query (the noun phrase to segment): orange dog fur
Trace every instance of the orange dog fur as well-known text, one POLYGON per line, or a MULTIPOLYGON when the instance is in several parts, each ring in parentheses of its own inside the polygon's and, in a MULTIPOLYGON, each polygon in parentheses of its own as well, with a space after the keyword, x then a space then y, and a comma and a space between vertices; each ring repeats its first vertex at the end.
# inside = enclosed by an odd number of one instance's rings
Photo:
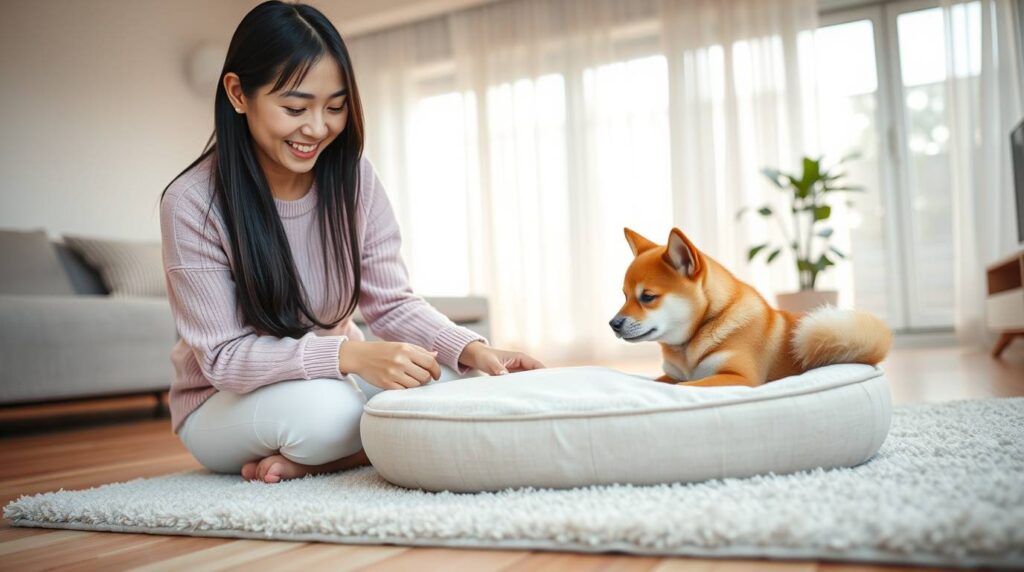
POLYGON ((755 386, 822 366, 837 363, 877 364, 888 354, 892 337, 890 329, 875 316, 863 312, 827 307, 800 314, 773 309, 752 286, 741 281, 713 259, 698 250, 678 228, 672 229, 666 245, 661 246, 626 228, 625 235, 635 258, 628 268, 624 280, 625 303, 610 323, 617 336, 629 342, 656 341, 662 345, 664 375, 658 381, 700 386, 744 385, 755 386))

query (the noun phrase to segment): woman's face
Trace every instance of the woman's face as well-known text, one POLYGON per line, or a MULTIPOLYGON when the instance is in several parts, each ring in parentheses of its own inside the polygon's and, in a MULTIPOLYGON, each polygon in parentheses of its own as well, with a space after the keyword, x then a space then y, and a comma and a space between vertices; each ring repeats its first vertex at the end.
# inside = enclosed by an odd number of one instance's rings
POLYGON ((268 93, 273 84, 259 87, 254 98, 244 97, 236 74, 230 73, 224 76, 225 88, 233 105, 244 113, 262 165, 265 169, 282 172, 286 170, 298 174, 309 172, 313 167, 319 154, 345 129, 348 116, 346 89, 337 63, 331 57, 322 57, 310 68, 300 84, 292 88, 285 87, 275 93, 268 93))

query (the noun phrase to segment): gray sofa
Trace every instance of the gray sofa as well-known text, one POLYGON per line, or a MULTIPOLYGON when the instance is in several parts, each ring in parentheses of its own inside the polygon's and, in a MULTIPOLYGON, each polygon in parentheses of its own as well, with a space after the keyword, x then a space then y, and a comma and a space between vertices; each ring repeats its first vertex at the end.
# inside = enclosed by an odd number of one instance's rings
MULTIPOLYGON (((166 296, 111 297, 99 273, 61 239, 50 240, 43 231, 18 231, 0 230, 0 274, 0 283, 0 405, 9 405, 130 394, 160 392, 168 389, 174 374, 169 352, 178 338, 166 296)), ((451 298, 427 296, 426 300, 455 322, 489 337, 487 300, 479 297, 451 298)), ((376 340, 357 312, 355 321, 370 340, 376 340)))

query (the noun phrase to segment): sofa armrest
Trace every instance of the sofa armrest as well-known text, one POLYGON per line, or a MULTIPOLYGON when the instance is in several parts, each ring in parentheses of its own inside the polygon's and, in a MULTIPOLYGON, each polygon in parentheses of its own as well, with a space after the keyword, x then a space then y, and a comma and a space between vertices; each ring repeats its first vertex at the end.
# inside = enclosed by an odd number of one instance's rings
MULTIPOLYGON (((467 296, 465 297, 424 297, 425 301, 458 325, 468 328, 486 338, 490 339, 489 319, 489 307, 487 298, 478 296, 467 296)), ((360 311, 357 309, 353 316, 353 321, 365 335, 367 340, 374 341, 379 339, 371 333, 360 311)))
POLYGON ((0 362, 6 365, 0 369, 0 403, 7 404, 150 391, 167 390, 173 377, 170 351, 176 340, 176 330, 168 300, 164 298, 112 298, 108 296, 44 296, 0 295, 0 362))

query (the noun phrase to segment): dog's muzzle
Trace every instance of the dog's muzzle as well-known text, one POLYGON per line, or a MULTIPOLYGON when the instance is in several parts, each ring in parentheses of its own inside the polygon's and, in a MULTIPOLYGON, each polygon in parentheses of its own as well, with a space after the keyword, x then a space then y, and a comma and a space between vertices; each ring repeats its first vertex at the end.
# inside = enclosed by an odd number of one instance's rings
POLYGON ((616 315, 609 323, 616 336, 627 341, 632 341, 636 339, 642 338, 654 331, 654 328, 645 328, 643 323, 627 316, 616 315))
POLYGON ((617 316, 609 322, 610 327, 618 334, 621 330, 627 318, 625 317, 617 316))

